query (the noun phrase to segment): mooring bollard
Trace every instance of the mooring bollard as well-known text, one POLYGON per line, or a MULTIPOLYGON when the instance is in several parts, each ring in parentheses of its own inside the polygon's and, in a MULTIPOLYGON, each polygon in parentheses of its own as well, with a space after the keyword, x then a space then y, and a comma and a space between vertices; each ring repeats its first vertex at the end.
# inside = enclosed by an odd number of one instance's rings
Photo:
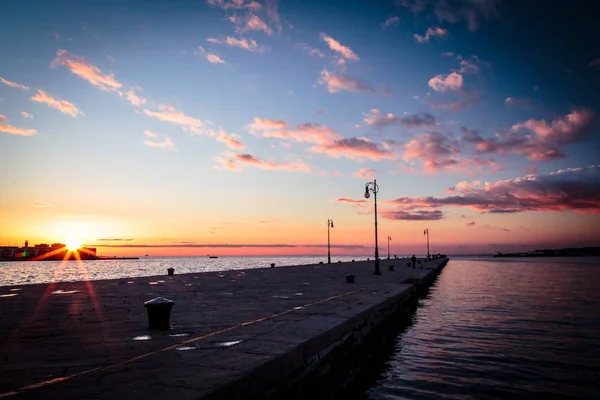
POLYGON ((389 271, 394 271, 394 265, 389 265, 388 267, 389 271))
POLYGON ((345 276, 347 283, 354 283, 355 277, 355 275, 349 274, 345 275, 345 276))
POLYGON ((272 269, 273 268, 275 267, 275 263, 271 263, 270 265, 272 269))
POLYGON ((149 321, 149 329, 155 329, 166 330, 170 328, 170 316, 171 310, 174 304, 174 301, 161 297, 157 297, 144 303, 145 308, 147 309, 149 321))
POLYGON ((322 260, 321 262, 320 260, 319 264, 323 264, 322 260))
POLYGON ((343 261, 339 260, 338 259, 338 263, 341 263, 343 261))
POLYGON ((353 262, 355 262, 354 258, 352 261, 353 262))
POLYGON ((174 274, 174 268, 169 268, 167 269, 168 273, 168 276, 173 276, 174 274))

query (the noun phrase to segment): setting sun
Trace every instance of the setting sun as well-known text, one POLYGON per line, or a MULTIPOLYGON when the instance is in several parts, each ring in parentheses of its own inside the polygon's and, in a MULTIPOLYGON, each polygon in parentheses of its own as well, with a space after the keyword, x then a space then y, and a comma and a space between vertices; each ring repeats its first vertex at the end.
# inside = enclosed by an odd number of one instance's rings
POLYGON ((66 241, 66 245, 68 249, 69 250, 73 251, 78 249, 81 245, 81 242, 75 239, 70 239, 66 241))

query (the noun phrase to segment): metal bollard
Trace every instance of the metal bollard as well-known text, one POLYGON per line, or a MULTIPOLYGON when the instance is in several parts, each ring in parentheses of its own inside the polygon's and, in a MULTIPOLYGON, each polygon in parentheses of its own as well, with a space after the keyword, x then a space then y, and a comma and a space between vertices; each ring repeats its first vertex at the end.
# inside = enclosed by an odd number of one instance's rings
POLYGON ((167 269, 168 273, 168 276, 173 276, 174 274, 174 268, 169 268, 167 269))
POLYGON ((275 268, 275 263, 272 263, 270 264, 271 268, 275 268))
POLYGON ((157 297, 144 303, 144 307, 147 309, 149 321, 149 329, 153 329, 166 330, 170 328, 170 316, 171 310, 174 304, 174 301, 161 297, 157 297))
POLYGON ((389 271, 394 271, 394 267, 395 269, 394 265, 389 265, 388 267, 389 271))
POLYGON ((348 275, 345 275, 346 281, 348 283, 354 283, 355 279, 355 275, 350 274, 346 274, 348 275))

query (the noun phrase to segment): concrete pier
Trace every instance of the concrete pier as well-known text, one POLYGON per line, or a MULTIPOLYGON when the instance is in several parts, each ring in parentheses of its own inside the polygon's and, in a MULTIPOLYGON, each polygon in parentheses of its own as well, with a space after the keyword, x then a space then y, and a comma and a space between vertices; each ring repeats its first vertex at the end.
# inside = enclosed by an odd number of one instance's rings
POLYGON ((146 277, 113 280, 0 287, 0 398, 89 399, 160 399, 165 398, 200 399, 293 398, 308 394, 311 388, 320 385, 323 377, 339 371, 341 364, 373 337, 375 332, 416 301, 418 291, 432 282, 448 260, 421 261, 417 268, 407 267, 407 259, 385 260, 381 262, 382 276, 373 275, 373 261, 215 272, 182 275, 146 277), (164 331, 148 330, 148 318, 143 303, 155 297, 165 297, 175 302, 171 315, 171 329, 164 331), (346 283, 346 274, 355 275, 355 283, 346 283))

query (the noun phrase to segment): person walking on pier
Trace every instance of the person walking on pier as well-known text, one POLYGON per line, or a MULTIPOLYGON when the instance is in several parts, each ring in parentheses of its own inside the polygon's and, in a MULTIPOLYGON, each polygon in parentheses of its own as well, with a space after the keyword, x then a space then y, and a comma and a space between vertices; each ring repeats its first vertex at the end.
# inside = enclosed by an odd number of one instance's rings
POLYGON ((411 258, 412 268, 415 269, 417 259, 416 258, 414 254, 411 258))

